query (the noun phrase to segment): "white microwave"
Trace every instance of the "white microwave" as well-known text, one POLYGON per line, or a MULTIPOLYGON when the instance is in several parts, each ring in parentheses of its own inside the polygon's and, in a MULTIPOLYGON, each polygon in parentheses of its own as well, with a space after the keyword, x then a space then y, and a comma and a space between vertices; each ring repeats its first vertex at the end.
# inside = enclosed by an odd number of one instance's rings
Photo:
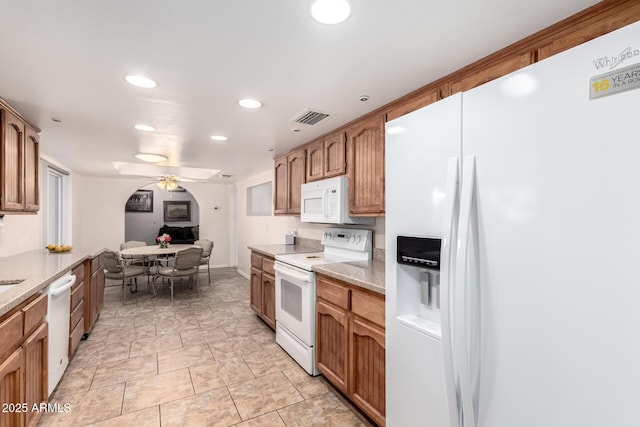
POLYGON ((306 222, 330 224, 361 224, 372 225, 374 222, 374 218, 359 217, 349 217, 348 176, 339 176, 318 181, 302 184, 301 189, 301 221, 306 222))

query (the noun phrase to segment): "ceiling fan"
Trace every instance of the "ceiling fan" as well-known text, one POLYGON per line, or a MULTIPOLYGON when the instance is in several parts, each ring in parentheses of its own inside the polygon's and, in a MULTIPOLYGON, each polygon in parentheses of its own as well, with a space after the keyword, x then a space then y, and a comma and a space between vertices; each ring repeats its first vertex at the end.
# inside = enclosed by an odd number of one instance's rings
POLYGON ((182 178, 178 176, 174 175, 163 175, 158 178, 158 182, 155 184, 161 189, 166 189, 169 191, 173 191, 179 188, 179 182, 204 182, 198 180, 182 178))

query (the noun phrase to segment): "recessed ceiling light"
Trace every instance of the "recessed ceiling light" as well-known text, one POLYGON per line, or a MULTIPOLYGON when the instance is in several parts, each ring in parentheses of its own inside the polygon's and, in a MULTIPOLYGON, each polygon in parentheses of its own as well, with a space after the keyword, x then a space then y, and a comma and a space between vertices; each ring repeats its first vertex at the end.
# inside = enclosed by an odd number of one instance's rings
POLYGON ((136 153, 135 157, 143 161, 151 163, 155 163, 168 160, 166 156, 158 154, 146 153, 136 153))
POLYGON ((133 127, 135 127, 135 129, 142 131, 151 132, 149 131, 154 131, 156 130, 153 126, 141 124, 137 124, 133 127))
POLYGON ((219 141, 227 141, 228 139, 227 137, 220 135, 214 135, 210 137, 212 140, 219 141))
POLYGON ((263 105, 262 104, 261 102, 253 99, 242 99, 238 101, 239 105, 246 108, 253 109, 259 108, 263 105))
POLYGON ((135 86, 143 88, 154 88, 158 85, 156 82, 146 77, 139 75, 129 75, 125 77, 127 82, 135 86))
POLYGON ((337 24, 346 20, 351 15, 351 6, 348 0, 315 0, 311 3, 310 10, 311 16, 318 22, 324 24, 337 24))

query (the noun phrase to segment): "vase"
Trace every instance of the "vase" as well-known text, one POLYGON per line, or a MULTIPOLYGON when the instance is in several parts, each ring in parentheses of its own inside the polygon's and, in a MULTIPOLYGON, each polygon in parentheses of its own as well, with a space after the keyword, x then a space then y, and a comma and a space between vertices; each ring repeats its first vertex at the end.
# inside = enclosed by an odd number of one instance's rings
POLYGON ((160 248, 164 249, 169 247, 169 243, 167 242, 160 242, 159 245, 160 248))

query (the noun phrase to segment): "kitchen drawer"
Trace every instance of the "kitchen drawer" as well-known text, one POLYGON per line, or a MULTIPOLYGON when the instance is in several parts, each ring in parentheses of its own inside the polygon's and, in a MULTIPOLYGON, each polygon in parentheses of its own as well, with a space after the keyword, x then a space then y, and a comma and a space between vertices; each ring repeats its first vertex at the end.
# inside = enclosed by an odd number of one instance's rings
POLYGON ((385 301, 383 297, 353 290, 351 297, 351 310, 354 314, 375 324, 383 328, 385 327, 385 301))
POLYGON ((349 310, 349 289, 331 281, 323 276, 318 276, 317 280, 316 291, 317 297, 322 299, 346 310, 349 310))
POLYGON ((263 269, 262 268, 263 257, 261 255, 257 254, 254 252, 252 252, 251 255, 251 266, 255 267, 259 269, 263 269))
POLYGON ((72 311, 83 299, 84 297, 84 287, 82 283, 78 283, 78 281, 77 280, 75 285, 74 283, 74 286, 71 291, 71 301, 70 306, 72 311))
POLYGON ((21 343, 23 336, 23 311, 17 311, 17 312, 5 319, 0 325, 0 360, 11 352, 21 343))
POLYGON ((263 271, 272 275, 275 276, 274 263, 275 259, 268 257, 263 257, 262 265, 262 269, 263 271))
POLYGON ((70 315, 70 331, 72 331, 77 325, 78 321, 82 319, 83 317, 84 311, 84 301, 81 301, 77 306, 75 309, 73 309, 70 315))
POLYGON ((77 286, 84 280, 85 268, 84 264, 81 264, 72 270, 72 274, 76 276, 76 284, 73 286, 77 286))
POLYGON ((29 336, 45 319, 47 312, 47 293, 42 293, 22 309, 24 316, 24 336, 29 336))
POLYGON ((71 332, 69 338, 69 358, 73 355, 79 344, 84 333, 84 319, 81 317, 79 322, 71 332))

